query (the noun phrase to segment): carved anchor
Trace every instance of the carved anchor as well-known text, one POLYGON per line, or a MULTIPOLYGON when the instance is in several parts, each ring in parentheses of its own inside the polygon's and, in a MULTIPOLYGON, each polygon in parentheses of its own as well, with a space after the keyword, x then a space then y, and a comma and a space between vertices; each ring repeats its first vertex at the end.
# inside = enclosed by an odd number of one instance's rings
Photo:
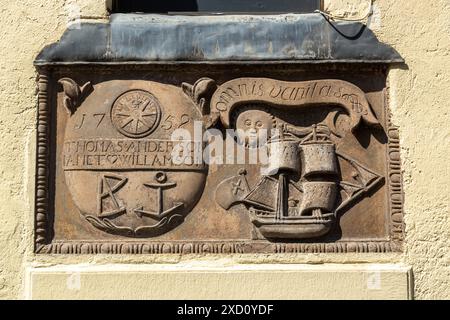
POLYGON ((152 212, 143 210, 143 207, 134 209, 135 214, 140 218, 145 215, 157 220, 161 220, 169 215, 185 204, 181 202, 176 202, 174 206, 164 211, 163 210, 164 206, 163 201, 163 190, 170 189, 176 187, 177 183, 165 183, 167 179, 166 174, 162 172, 158 172, 155 177, 156 183, 145 183, 144 186, 157 190, 157 204, 158 202, 157 212, 152 212))

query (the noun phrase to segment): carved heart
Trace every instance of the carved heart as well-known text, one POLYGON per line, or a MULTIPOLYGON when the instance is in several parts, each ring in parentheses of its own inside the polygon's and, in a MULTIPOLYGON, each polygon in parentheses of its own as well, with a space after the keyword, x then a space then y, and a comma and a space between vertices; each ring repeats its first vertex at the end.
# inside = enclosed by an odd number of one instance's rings
POLYGON ((108 161, 109 162, 112 164, 115 164, 117 162, 118 158, 118 156, 116 155, 109 155, 106 157, 108 161))

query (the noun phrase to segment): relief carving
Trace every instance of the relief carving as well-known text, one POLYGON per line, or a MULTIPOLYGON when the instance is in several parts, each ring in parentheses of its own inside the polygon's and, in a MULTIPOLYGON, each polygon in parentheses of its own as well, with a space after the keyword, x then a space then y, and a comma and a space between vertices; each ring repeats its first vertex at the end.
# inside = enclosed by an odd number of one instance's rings
POLYGON ((79 86, 75 81, 69 78, 62 78, 57 82, 62 85, 64 93, 64 105, 67 111, 70 115, 74 114, 78 107, 86 96, 92 89, 91 82, 86 82, 83 86, 79 86))
POLYGON ((159 124, 161 116, 161 109, 160 104, 156 98, 150 93, 140 90, 132 90, 121 95, 114 103, 111 109, 111 119, 116 129, 126 136, 132 138, 140 138, 149 135, 159 124))
POLYGON ((226 128, 230 127, 247 132, 246 139, 253 133, 256 142, 265 130, 277 129, 277 135, 270 137, 265 146, 259 145, 254 147, 267 149, 269 161, 265 170, 256 184, 250 188, 243 168, 238 175, 226 179, 218 185, 215 195, 217 203, 226 210, 237 204, 243 204, 247 210, 252 222, 263 237, 271 239, 295 239, 319 237, 329 232, 336 220, 336 216, 371 192, 385 178, 338 150, 343 136, 335 132, 354 131, 362 120, 369 125, 379 125, 362 91, 350 83, 338 80, 323 80, 291 83, 268 79, 241 78, 229 81, 218 88, 213 97, 211 110, 226 128), (303 109, 314 114, 317 109, 338 104, 346 113, 349 118, 349 127, 336 129, 336 110, 329 112, 323 120, 306 127, 297 126, 277 116, 290 110, 303 109), (351 176, 346 177, 339 168, 344 161, 352 167, 351 176), (233 118, 232 113, 239 114, 233 118), (245 111, 239 112, 239 107, 245 111))
POLYGON ((404 239, 402 172, 399 132, 390 119, 388 74, 390 66, 405 62, 393 48, 379 42, 369 29, 350 40, 322 19, 277 20, 253 18, 251 22, 225 19, 176 23, 163 18, 157 23, 148 23, 155 18, 136 15, 131 18, 116 17, 105 23, 81 24, 81 28, 69 28, 59 42, 49 45, 33 61, 39 74, 37 104, 35 198, 35 253, 51 254, 209 254, 370 253, 401 251, 404 239), (307 47, 295 47, 293 35, 298 33, 307 47), (160 41, 163 33, 170 34, 169 41, 160 41), (96 46, 79 46, 94 41, 96 46))
MULTIPOLYGON (((67 122, 61 157, 67 186, 76 205, 86 220, 95 227, 106 232, 131 237, 154 237, 165 233, 178 226, 199 200, 206 178, 207 167, 202 163, 178 163, 173 160, 173 150, 176 142, 171 140, 171 135, 177 128, 184 127, 193 130, 193 122, 201 119, 201 115, 195 104, 183 95, 180 88, 166 86, 156 83, 146 82, 139 86, 129 87, 127 83, 121 82, 106 84, 107 88, 102 92, 117 91, 115 99, 104 99, 94 94, 89 96, 67 122), (119 90, 113 88, 124 88, 119 90)), ((194 152, 194 142, 188 142, 194 152)))
POLYGON ((111 76, 104 80, 84 81, 82 87, 69 77, 56 78, 53 82, 62 85, 63 92, 57 95, 58 108, 66 109, 68 115, 61 113, 53 120, 49 115, 51 76, 43 71, 39 79, 39 109, 36 211, 36 251, 46 253, 96 254, 103 253, 135 254, 244 253, 386 252, 400 250, 403 237, 402 196, 398 133, 383 113, 385 106, 379 102, 385 91, 367 95, 353 83, 335 79, 300 81, 283 81, 269 78, 225 77, 216 80, 204 77, 192 82, 172 81, 129 80, 111 76), (205 160, 210 141, 220 140, 225 151, 228 142, 227 131, 232 131, 233 153, 225 155, 222 162, 212 164, 205 160), (51 121, 59 121, 54 177, 50 171, 52 152, 48 146, 51 121), (189 132, 189 138, 180 140, 179 129, 189 132), (240 152, 237 147, 242 147, 244 163, 236 162, 240 152), (52 182, 48 179, 55 179, 56 196, 52 201, 52 182), (54 201, 56 219, 47 214, 51 209, 54 201), (247 161, 252 154, 257 154, 257 163, 247 161), (56 224, 55 237, 47 230, 56 224))
POLYGON ((209 78, 201 78, 192 85, 188 83, 182 83, 182 88, 185 94, 189 96, 193 100, 203 117, 203 120, 206 128, 210 128, 212 124, 212 118, 209 116, 211 111, 210 108, 210 101, 213 93, 217 87, 215 81, 209 78))
POLYGON ((363 91, 354 85, 345 81, 339 80, 321 80, 297 82, 289 82, 263 78, 239 78, 227 82, 219 87, 214 94, 211 100, 211 113, 214 117, 215 122, 219 118, 226 128, 230 126, 230 116, 236 106, 251 103, 258 103, 267 104, 277 107, 281 106, 287 110, 294 108, 306 108, 324 105, 340 105, 347 113, 350 117, 351 121, 351 130, 355 129, 362 119, 368 125, 377 126, 379 123, 372 111, 366 99, 363 91))

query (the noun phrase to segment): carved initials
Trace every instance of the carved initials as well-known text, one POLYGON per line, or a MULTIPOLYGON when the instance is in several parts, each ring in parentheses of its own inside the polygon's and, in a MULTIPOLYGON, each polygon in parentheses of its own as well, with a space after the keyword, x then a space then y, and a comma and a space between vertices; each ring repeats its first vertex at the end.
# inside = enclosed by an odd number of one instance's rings
POLYGON ((127 182, 127 178, 117 175, 112 174, 108 174, 103 176, 99 182, 98 197, 98 217, 104 218, 126 213, 126 208, 119 201, 115 193, 119 191, 127 182), (105 200, 110 200, 110 204, 109 207, 113 207, 106 211, 105 208, 105 200))

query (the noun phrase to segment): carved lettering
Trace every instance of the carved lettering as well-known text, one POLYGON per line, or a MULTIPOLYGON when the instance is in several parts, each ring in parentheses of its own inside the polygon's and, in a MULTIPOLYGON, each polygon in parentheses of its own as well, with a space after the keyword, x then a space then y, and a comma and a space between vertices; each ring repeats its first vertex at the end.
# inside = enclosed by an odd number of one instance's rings
POLYGON ((94 116, 94 117, 98 119, 98 121, 96 125, 97 129, 98 128, 104 119, 106 115, 105 113, 97 113, 92 115, 94 116))
MULTIPOLYGON (((91 140, 86 140, 66 141, 64 145, 63 162, 63 166, 64 170, 107 170, 140 169, 176 169, 203 170, 205 166, 189 161, 183 161, 179 164, 172 161, 172 152, 174 148, 174 142, 169 140, 142 140, 120 139, 95 139, 91 140)), ((194 157, 195 149, 202 147, 192 142, 182 141, 183 145, 187 145, 190 152, 184 157, 194 157)))
POLYGON ((189 115, 185 114, 182 114, 184 115, 181 115, 181 121, 179 126, 177 127, 180 128, 184 126, 189 123, 190 123, 191 119, 189 115))
POLYGON ((75 126, 75 129, 81 129, 83 126, 86 115, 87 114, 82 114, 82 117, 80 123, 75 126))
POLYGON ((362 118, 368 125, 376 125, 380 124, 371 110, 363 92, 357 87, 350 83, 340 80, 322 80, 299 82, 288 82, 262 78, 240 78, 228 82, 219 87, 211 99, 212 108, 211 112, 214 117, 220 117, 223 124, 228 128, 230 124, 230 114, 235 106, 243 104, 264 101, 276 107, 307 108, 315 105, 332 104, 337 104, 342 106, 348 113, 352 120, 352 128, 356 127, 362 118))

